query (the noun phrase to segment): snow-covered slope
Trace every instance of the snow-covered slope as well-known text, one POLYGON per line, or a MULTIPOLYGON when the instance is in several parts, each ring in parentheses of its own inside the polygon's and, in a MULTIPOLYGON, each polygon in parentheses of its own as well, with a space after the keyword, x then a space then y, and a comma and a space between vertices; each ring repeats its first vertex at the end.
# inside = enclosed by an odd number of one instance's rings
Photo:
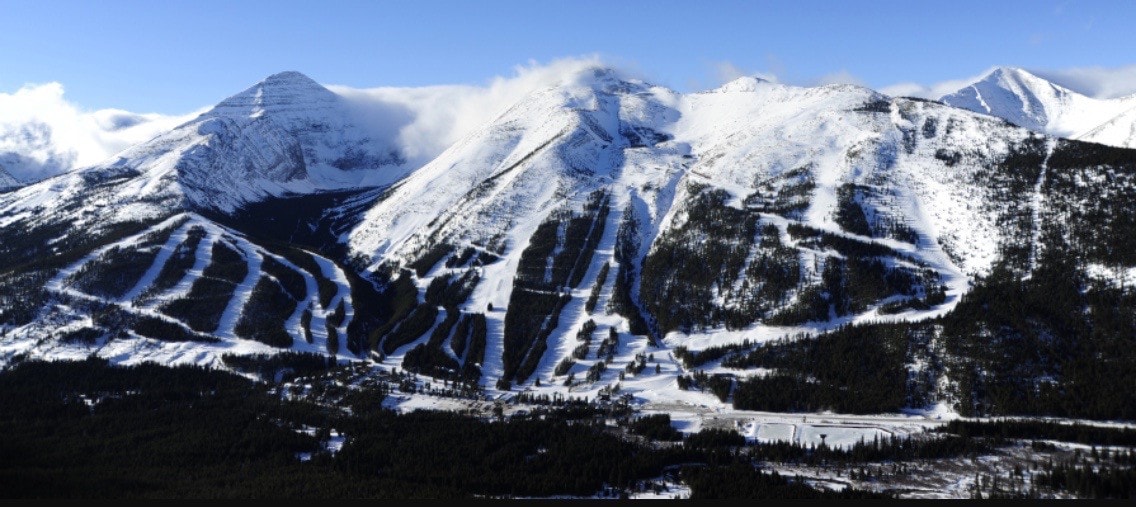
MULTIPOLYGON (((152 361, 168 364, 190 363, 220 366, 222 354, 274 353, 283 350, 338 355, 347 354, 345 334, 354 312, 347 280, 335 264, 317 254, 296 250, 277 253, 255 245, 242 234, 190 213, 178 214, 149 226, 117 231, 86 255, 65 265, 48 278, 33 269, 20 273, 5 285, 6 291, 44 305, 30 326, 17 327, 0 346, 0 356, 6 361, 23 354, 41 357, 80 359, 93 352, 125 363, 152 361), (43 280, 40 286, 29 287, 20 283, 29 276, 43 280)), ((13 320, 13 305, 6 306, 4 317, 13 320)))
POLYGON ((455 234, 463 237, 454 241, 484 244, 508 229, 519 219, 543 215, 567 199, 595 188, 595 181, 610 177, 621 159, 620 104, 603 88, 622 84, 607 72, 596 76, 580 75, 580 81, 536 92, 502 114, 494 122, 462 140, 397 185, 385 199, 367 213, 361 226, 350 234, 352 249, 368 255, 409 255, 424 246, 427 237, 455 234))
POLYGON ((1111 99, 1095 99, 1057 85, 1019 68, 996 68, 978 81, 949 95, 942 97, 941 101, 949 105, 1003 118, 1017 125, 1036 131, 1060 137, 1076 139, 1123 147, 1136 147, 1136 95, 1111 99))
POLYGON ((1129 97, 1117 103, 1117 109, 1123 112, 1088 130, 1078 133, 1074 138, 1080 140, 1121 147, 1136 148, 1136 97, 1129 97))
POLYGON ((184 212, 224 216, 236 213, 240 208, 275 196, 311 194, 345 187, 356 188, 361 182, 386 183, 398 179, 407 169, 384 163, 390 153, 368 141, 366 133, 354 127, 337 97, 299 73, 280 73, 229 99, 199 117, 153 139, 126 150, 105 163, 67 173, 0 195, 0 227, 8 234, 19 234, 25 252, 13 252, 13 263, 30 259, 25 253, 40 251, 53 241, 84 239, 81 243, 93 241, 120 228, 154 224, 184 212))
MULTIPOLYGON (((889 192, 911 192, 891 209, 874 210, 872 214, 908 222, 921 229, 929 243, 959 234, 958 209, 925 209, 968 198, 967 192, 983 193, 981 186, 959 175, 974 169, 935 158, 940 148, 964 148, 977 160, 997 158, 1032 135, 1025 131, 934 104, 892 99, 867 89, 849 86, 799 88, 743 78, 712 91, 685 96, 637 82, 576 82, 534 94, 481 131, 471 135, 397 185, 349 236, 352 250, 380 262, 385 258, 412 258, 431 242, 453 234, 459 243, 483 244, 524 222, 538 221, 549 211, 593 191, 619 185, 613 195, 668 189, 688 180, 728 190, 734 207, 771 182, 790 177, 802 178, 815 188, 799 221, 823 230, 840 231, 835 219, 838 186, 874 184, 889 192), (932 182, 959 187, 955 196, 938 196, 932 182), (682 168, 676 173, 654 173, 641 165, 682 168)), ((951 241, 967 273, 983 273, 993 256, 986 241, 951 241)), ((674 197, 668 194, 666 203, 647 198, 653 222, 661 222, 674 197)), ((972 230, 988 220, 976 215, 965 226, 972 230)))

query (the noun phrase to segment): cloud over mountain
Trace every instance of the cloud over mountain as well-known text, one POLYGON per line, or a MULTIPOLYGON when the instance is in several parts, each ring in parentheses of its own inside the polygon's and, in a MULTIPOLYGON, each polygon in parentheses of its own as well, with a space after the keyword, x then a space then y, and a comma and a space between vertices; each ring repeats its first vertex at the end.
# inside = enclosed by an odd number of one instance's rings
POLYGON ((447 85, 411 88, 383 87, 361 89, 335 85, 327 87, 353 104, 359 114, 359 120, 373 126, 372 131, 387 133, 413 165, 421 164, 431 159, 458 140, 501 114, 521 98, 537 90, 553 86, 578 77, 583 70, 604 65, 599 56, 558 59, 548 64, 531 63, 516 67, 513 75, 495 77, 484 85, 447 85))
POLYGON ((87 111, 66 99, 64 85, 55 82, 45 84, 27 85, 12 93, 0 93, 0 166, 21 182, 32 182, 73 168, 94 164, 130 146, 147 140, 191 118, 196 115, 173 116, 158 114, 140 114, 114 109, 87 111))

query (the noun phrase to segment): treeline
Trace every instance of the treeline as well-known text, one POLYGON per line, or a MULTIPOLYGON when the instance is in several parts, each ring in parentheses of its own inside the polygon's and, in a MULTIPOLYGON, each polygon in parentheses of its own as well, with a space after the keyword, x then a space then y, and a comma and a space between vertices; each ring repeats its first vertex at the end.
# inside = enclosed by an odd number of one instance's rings
POLYGON ((808 208, 811 203, 811 197, 816 186, 811 164, 792 169, 780 175, 757 182, 755 192, 747 196, 743 202, 746 208, 756 211, 775 214, 794 219, 800 218, 800 214, 808 208))
POLYGON ((683 439, 682 433, 676 430, 671 424, 671 418, 669 414, 653 414, 636 418, 628 424, 628 430, 632 433, 638 435, 643 436, 652 440, 667 441, 678 441, 683 439))
POLYGON ((295 310, 298 303, 279 282, 262 275, 254 287, 234 330, 238 336, 261 342, 274 347, 290 348, 294 339, 284 326, 295 310))
POLYGON ((819 284, 802 286, 796 303, 780 310, 767 319, 768 323, 778 325, 795 325, 813 321, 827 321, 833 316, 844 316, 863 312, 880 301, 892 296, 904 296, 903 304, 910 307, 927 308, 942 303, 945 297, 938 274, 933 270, 924 267, 914 268, 897 265, 896 260, 919 264, 914 259, 881 244, 845 237, 796 223, 790 223, 786 231, 798 241, 798 245, 822 251, 831 249, 839 253, 841 257, 825 256, 821 267, 819 284))
POLYGON ((196 331, 204 333, 211 333, 217 330, 220 320, 237 287, 248 273, 248 264, 243 255, 220 240, 212 245, 211 262, 204 269, 201 276, 194 281, 188 294, 181 298, 168 302, 161 307, 162 312, 183 322, 196 331))
POLYGON ((295 377, 308 376, 326 371, 335 367, 337 363, 335 358, 309 353, 301 353, 288 351, 271 354, 253 354, 249 355, 223 354, 221 358, 225 365, 237 371, 255 375, 265 381, 273 383, 285 382, 295 377))
POLYGON ((1097 144, 1061 140, 1057 145, 1048 163, 1050 170, 1046 179, 1045 197, 1053 212, 1067 227, 1071 240, 1079 246, 1086 261, 1113 267, 1136 265, 1136 168, 1134 150, 1113 147, 1097 144))
POLYGON ((91 251, 123 239, 155 225, 169 217, 157 217, 152 220, 119 222, 90 230, 85 234, 68 234, 73 224, 65 221, 38 223, 15 221, 0 228, 0 235, 4 240, 0 247, 0 324, 17 326, 29 323, 37 316, 50 297, 45 286, 59 270, 81 259, 91 251))
POLYGON ((175 247, 173 252, 159 271, 157 276, 148 288, 143 290, 137 301, 143 303, 175 287, 186 275, 196 262, 196 255, 198 247, 206 235, 206 231, 201 226, 191 226, 186 234, 186 239, 175 247))
POLYGON ((693 374, 687 375, 681 375, 676 378, 677 387, 682 390, 691 390, 696 389, 703 392, 708 389, 722 402, 727 402, 734 389, 735 381, 733 375, 727 374, 719 374, 709 375, 703 370, 696 370, 693 374))
POLYGON ((733 285, 742 269, 754 243, 759 219, 759 214, 727 206, 730 193, 720 189, 712 189, 704 185, 688 184, 686 190, 689 196, 674 227, 667 229, 656 239, 643 263, 640 296, 644 307, 655 319, 661 333, 677 330, 686 332, 720 325, 724 317, 722 308, 714 302, 716 294, 733 285))
POLYGON ((695 368, 728 356, 736 356, 753 348, 756 346, 750 340, 744 339, 741 343, 720 345, 708 347, 700 350, 691 350, 684 346, 678 346, 673 349, 673 353, 674 357, 681 361, 684 367, 688 369, 695 368))
MULTIPOLYGON (((1120 420, 1136 419, 1136 358, 1131 337, 1136 335, 1136 292, 1126 278, 1130 264, 1122 252, 1136 233, 1136 222, 1125 217, 1136 216, 1136 167, 1124 153, 1079 143, 1058 143, 1043 190, 1047 205, 1036 223, 1026 207, 1010 209, 1000 224, 1010 241, 1001 246, 1001 261, 966 294, 953 312, 929 322, 908 325, 906 336, 891 333, 886 326, 868 324, 860 331, 838 331, 789 346, 760 347, 747 357, 722 350, 704 350, 707 358, 724 354, 723 366, 774 368, 773 375, 740 384, 734 394, 736 404, 773 410, 818 410, 893 411, 939 399, 951 402, 962 414, 971 416, 1028 415, 1120 420), (936 387, 935 376, 949 368, 952 384, 936 387), (852 338, 852 332, 875 338, 852 338)), ((928 307, 946 301, 937 277, 923 270, 892 271, 876 257, 885 253, 882 246, 859 242, 792 224, 788 233, 802 241, 841 252, 847 259, 826 261, 819 286, 805 288, 798 296, 799 303, 766 322, 797 323, 865 309, 865 305, 890 293, 907 297, 880 310, 885 313, 928 307)), ((1030 138, 979 175, 1007 196, 1032 194, 1045 153, 1043 140, 1030 138)))
MULTIPOLYGON (((310 253, 298 248, 292 247, 281 249, 281 254, 291 263, 310 274, 316 282, 320 305, 325 308, 329 306, 332 299, 338 291, 338 285, 324 274, 319 264, 310 253)), ((306 282, 304 282, 304 291, 306 295, 306 282)), ((287 285, 291 286, 296 282, 292 282, 287 285)), ((296 289, 288 289, 293 292, 296 289)))
POLYGON ((1098 446, 1136 446, 1136 430, 1124 427, 1094 426, 1074 423, 1068 424, 1054 422, 1018 420, 975 421, 953 420, 939 430, 966 437, 981 437, 1001 439, 1016 439, 1053 440, 1098 446))
POLYGON ((435 327, 427 341, 416 346, 406 354, 402 365, 408 370, 443 379, 460 380, 475 384, 480 377, 480 367, 485 345, 485 319, 483 314, 468 314, 460 311, 459 306, 467 300, 481 278, 476 269, 468 269, 460 276, 450 273, 437 275, 426 289, 424 306, 443 307, 446 316, 435 327), (463 361, 462 356, 466 350, 469 344, 471 355, 463 361), (449 352, 445 349, 449 339, 449 352))
POLYGON ((834 465, 859 465, 871 463, 904 462, 978 456, 988 454, 1006 441, 996 437, 968 434, 955 434, 953 430, 944 427, 935 433, 910 435, 905 437, 891 436, 882 438, 877 436, 870 440, 863 439, 848 446, 838 447, 783 441, 761 442, 749 442, 735 430, 716 428, 707 428, 685 436, 674 428, 669 414, 652 414, 633 418, 627 424, 628 432, 656 441, 670 442, 694 449, 730 449, 758 462, 769 464, 789 464, 811 466, 834 465))
POLYGON ((145 235, 137 242, 122 246, 113 247, 84 265, 64 283, 70 283, 80 291, 103 298, 114 299, 121 297, 134 286, 153 263, 159 252, 162 245, 166 243, 170 236, 184 220, 181 220, 164 229, 155 231, 145 235))
POLYGON ((504 324, 503 376, 498 382, 499 389, 508 389, 513 381, 524 382, 534 373, 547 349, 547 338, 558 326, 560 313, 571 298, 569 290, 578 286, 591 263, 596 246, 603 233, 609 211, 609 197, 606 192, 597 191, 589 195, 581 214, 559 210, 539 225, 521 254, 504 324))
POLYGON ((1136 335, 1136 292, 1091 282, 1086 275, 1084 258, 1075 245, 1067 243, 1060 223, 1048 222, 1041 227, 1042 248, 1030 277, 1000 265, 968 293, 952 313, 944 317, 942 336, 951 361, 952 378, 958 382, 958 410, 965 415, 1000 415, 1023 414, 1099 419, 1136 419, 1136 412, 1136 357, 1132 353, 1132 337, 1136 335))
POLYGON ((846 413, 870 413, 895 412, 907 405, 908 395, 906 387, 908 375, 905 365, 908 345, 908 326, 903 324, 865 326, 846 326, 813 339, 781 340, 755 349, 743 355, 735 355, 723 361, 723 366, 738 368, 762 367, 775 370, 773 374, 751 378, 739 383, 734 391, 734 406, 739 409, 789 412, 830 410, 846 413))
MULTIPOLYGON (((0 374, 0 484, 8 497, 410 497, 459 498, 475 496, 591 496, 601 491, 632 491, 645 481, 670 474, 690 487, 694 498, 810 498, 820 496, 880 496, 851 488, 839 493, 814 489, 802 480, 776 475, 761 467, 783 464, 838 467, 867 480, 882 462, 904 470, 907 462, 986 455, 1013 435, 1119 444, 1131 442, 1131 430, 1014 422, 979 423, 957 422, 946 427, 947 435, 926 434, 865 440, 843 448, 785 442, 748 443, 734 430, 708 428, 682 438, 665 413, 628 420, 627 430, 651 440, 642 444, 622 437, 603 422, 610 414, 583 403, 562 403, 526 417, 487 421, 452 413, 422 412, 400 415, 381 408, 386 389, 346 388, 336 404, 312 403, 294 395, 283 398, 272 388, 227 373, 191 366, 169 368, 151 364, 120 368, 98 359, 70 363, 21 362, 0 374), (333 454, 324 446, 332 430, 347 437, 342 449, 333 454)), ((1037 485, 1085 496, 1131 498, 1133 453, 1094 447, 1093 453, 1078 451, 1072 459, 1050 464, 1033 475, 1037 485)), ((337 368, 316 355, 225 357, 226 364, 274 378, 287 370, 334 374, 337 368)))
MULTIPOLYGON (((881 214, 874 209, 870 220, 863 202, 879 198, 881 193, 889 192, 890 189, 848 183, 837 188, 837 210, 835 218, 836 223, 843 229, 849 232, 868 237, 891 238, 917 245, 919 238, 918 233, 904 222, 892 217, 881 214)), ((928 124, 934 125, 930 118, 928 124)))
MULTIPOLYGON (((1048 160, 1049 169, 1041 191, 1045 204, 1038 212, 1036 223, 1025 208, 1001 225, 1012 243, 1002 247, 1001 260, 987 277, 979 280, 952 313, 941 319, 952 379, 958 382, 955 407, 965 415, 1040 415, 1100 419, 1136 419, 1136 356, 1132 356, 1132 336, 1136 336, 1136 297, 1123 276, 1134 263, 1132 238, 1136 236, 1136 184, 1136 165, 1132 151, 1073 141, 1058 141, 1048 160), (1096 280, 1087 275, 1091 263, 1107 269, 1116 278, 1096 280), (1039 241, 1032 240, 1036 230, 1039 241)), ((986 176, 1003 178, 1008 202, 1026 202, 1013 197, 1031 194, 1045 156, 1044 139, 1032 138, 1001 163, 1001 167, 986 176)))
POLYGON ((981 439, 965 436, 952 435, 938 436, 917 436, 902 437, 890 436, 886 438, 874 437, 871 441, 863 440, 846 447, 832 447, 783 441, 756 443, 748 451, 754 458, 769 463, 817 466, 828 464, 855 465, 859 464, 944 459, 960 457, 974 457, 989 453, 994 449, 994 445, 981 439))
POLYGON ((861 490, 850 487, 837 491, 815 489, 799 479, 794 480, 784 477, 775 471, 766 471, 743 464, 733 464, 728 466, 703 468, 692 467, 684 468, 680 476, 681 480, 691 488, 691 500, 716 499, 871 499, 888 498, 889 495, 861 490))
POLYGON ((1034 480, 1038 485, 1075 494, 1082 498, 1129 499, 1136 498, 1136 468, 1086 464, 1064 463, 1053 467, 1048 471, 1038 474, 1034 480))
POLYGON ((607 310, 618 314, 627 319, 631 333, 635 335, 648 336, 654 344, 658 342, 658 337, 654 335, 643 313, 632 294, 632 290, 639 275, 635 267, 641 245, 638 234, 639 224, 632 206, 627 206, 622 214, 617 232, 615 248, 613 256, 618 265, 611 296, 607 310))

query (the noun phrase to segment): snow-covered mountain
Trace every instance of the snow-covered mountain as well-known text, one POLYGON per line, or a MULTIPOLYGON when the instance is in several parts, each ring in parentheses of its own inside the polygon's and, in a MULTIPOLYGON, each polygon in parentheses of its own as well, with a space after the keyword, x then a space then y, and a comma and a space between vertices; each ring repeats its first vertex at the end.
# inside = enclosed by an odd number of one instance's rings
MULTIPOLYGON (((271 165, 276 186, 295 180, 300 174, 312 188, 321 189, 387 184, 405 173, 404 161, 390 141, 363 124, 345 100, 300 73, 284 72, 270 77, 199 115, 179 118, 135 114, 112 109, 80 114, 57 97, 50 101, 39 96, 52 91, 52 85, 18 92, 0 103, 9 117, 0 123, 0 166, 21 185, 69 171, 114 164, 118 161, 156 157, 164 147, 175 145, 182 149, 185 160, 178 162, 197 178, 185 178, 188 186, 233 183, 208 180, 207 170, 195 171, 189 166, 231 162, 248 166, 271 165), (38 118, 14 102, 47 103, 46 118, 38 118), (215 145, 234 150, 247 149, 245 153, 210 153, 209 147, 215 145), (236 130, 246 137, 238 143, 224 137, 235 135, 236 130), (283 159, 289 157, 296 158, 290 169, 283 159), (368 171, 381 166, 389 167, 387 171, 368 171), (131 153, 115 153, 128 148, 131 153)), ((306 191, 303 183, 276 189, 273 184, 262 180, 258 192, 306 191)), ((232 210, 233 202, 216 204, 232 210)))
MULTIPOLYGON (((390 184, 408 171, 397 152, 353 122, 353 114, 342 99, 306 76, 296 72, 284 72, 272 76, 244 91, 225 100, 210 110, 170 132, 121 154, 118 160, 88 171, 96 173, 106 167, 130 167, 153 178, 176 175, 177 187, 194 207, 231 213, 242 205, 274 196, 390 184)), ((157 185, 153 190, 166 191, 169 185, 157 185)))
MULTIPOLYGON (((487 374, 520 381, 551 375, 561 361, 569 360, 577 345, 574 333, 591 322, 627 333, 648 335, 674 346, 703 346, 833 327, 846 322, 916 319, 946 313, 967 289, 968 277, 989 272, 1003 246, 1029 231, 1001 225, 1010 213, 1005 198, 1028 200, 1034 181, 1015 196, 1001 196, 995 182, 1012 176, 980 173, 1020 149, 1045 150, 1045 141, 1029 132, 954 109, 916 101, 895 100, 860 87, 797 88, 744 78, 710 92, 687 96, 601 72, 531 96, 394 187, 349 235, 352 253, 391 273, 400 267, 424 291, 440 278, 483 278, 459 310, 466 313, 536 304, 535 319, 523 321, 498 310, 486 314, 491 340, 505 343, 499 357, 486 357, 487 374), (834 301, 836 312, 806 310, 817 295, 832 292, 825 276, 904 279, 859 301, 834 301), (612 312, 586 309, 592 293, 612 312), (882 267, 865 260, 879 255, 890 260, 882 267), (714 256, 713 275, 698 264, 714 256), (854 252, 862 248, 876 253, 862 257, 854 252), (565 251, 579 257, 562 260, 565 251)), ((373 338, 377 343, 402 342, 397 329, 373 338)))
POLYGON ((942 102, 953 106, 999 117, 1031 130, 1056 136, 1124 147, 1136 147, 1136 95, 1110 99, 1095 99, 1057 85, 1019 68, 1002 67, 994 70, 974 83, 942 98, 942 102))
MULTIPOLYGON (((241 207, 275 197, 312 195, 332 190, 367 188, 367 184, 388 184, 406 173, 396 153, 370 139, 365 129, 357 128, 341 99, 302 74, 287 71, 270 77, 177 128, 120 153, 114 160, 63 174, 1 195, 0 235, 14 240, 1 249, 7 270, 3 311, 5 321, 25 322, 42 331, 44 322, 52 322, 52 333, 65 333, 75 317, 90 318, 94 307, 118 320, 118 326, 95 325, 94 329, 116 330, 137 340, 127 347, 145 346, 145 336, 171 334, 172 342, 262 336, 262 331, 239 325, 242 310, 262 297, 276 297, 276 306, 291 297, 296 315, 283 316, 272 326, 277 346, 286 341, 285 320, 295 332, 302 317, 307 331, 293 335, 309 343, 326 341, 315 350, 336 351, 345 344, 337 339, 350 322, 351 307, 345 275, 319 253, 285 249, 275 254, 253 244, 245 234, 262 234, 262 229, 235 231, 204 217, 234 216, 241 207), (216 254, 227 260, 229 279, 209 272, 216 254), (288 287, 289 294, 258 286, 266 279, 288 287), (59 298, 84 305, 84 310, 60 309, 59 298), (311 324, 337 311, 336 326, 311 324), (77 281, 90 270, 97 281, 77 281), (90 293, 70 289, 74 282, 87 287, 90 293)), ((173 361, 184 354, 185 344, 168 349, 157 347, 163 360, 173 361)), ((189 354, 206 362, 217 360, 219 351, 189 354)), ((137 361, 149 356, 142 352, 130 354, 137 361)))
MULTIPOLYGON (((489 388, 595 396, 619 383, 647 400, 702 399, 675 387, 690 352, 728 348, 742 354, 778 338, 810 336, 840 328, 933 320, 940 327, 914 330, 907 363, 913 376, 941 360, 936 340, 975 285, 1010 276, 1029 281, 1066 242, 1075 245, 1095 284, 1127 270, 1127 221, 1134 153, 1048 137, 989 116, 929 101, 889 97, 862 87, 837 85, 802 89, 745 77, 705 93, 681 94, 595 66, 528 95, 418 169, 409 166, 340 97, 299 73, 278 73, 164 135, 125 151, 115 160, 0 195, 0 331, 0 358, 104 356, 123 362, 150 360, 220 365, 224 354, 284 350, 324 352, 489 388)), ((717 374, 755 376, 711 365, 717 374)), ((1075 100, 1054 87, 1052 100, 1075 100)), ((919 385, 950 385, 937 376, 919 385)))

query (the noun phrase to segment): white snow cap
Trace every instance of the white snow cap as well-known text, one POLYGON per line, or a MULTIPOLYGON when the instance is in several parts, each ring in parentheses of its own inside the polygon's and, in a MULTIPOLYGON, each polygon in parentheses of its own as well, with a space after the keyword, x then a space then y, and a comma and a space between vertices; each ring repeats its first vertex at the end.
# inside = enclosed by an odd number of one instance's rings
POLYGON ((225 115, 255 118, 267 113, 274 115, 305 112, 313 108, 329 107, 341 100, 335 94, 306 75, 296 71, 287 71, 274 74, 245 90, 222 101, 202 116, 216 116, 225 115))

